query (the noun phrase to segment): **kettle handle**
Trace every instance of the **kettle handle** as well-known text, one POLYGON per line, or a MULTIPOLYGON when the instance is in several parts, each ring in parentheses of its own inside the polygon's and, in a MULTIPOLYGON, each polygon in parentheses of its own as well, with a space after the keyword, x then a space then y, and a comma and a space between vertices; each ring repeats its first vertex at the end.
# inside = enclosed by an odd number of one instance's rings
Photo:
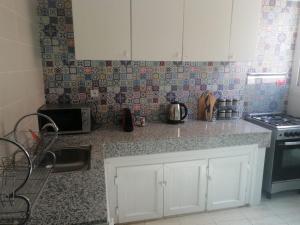
POLYGON ((182 110, 180 110, 181 112, 181 120, 183 120, 187 117, 188 113, 188 109, 186 105, 182 103, 178 103, 180 104, 180 108, 184 108, 184 112, 185 111, 183 116, 182 114, 182 110))

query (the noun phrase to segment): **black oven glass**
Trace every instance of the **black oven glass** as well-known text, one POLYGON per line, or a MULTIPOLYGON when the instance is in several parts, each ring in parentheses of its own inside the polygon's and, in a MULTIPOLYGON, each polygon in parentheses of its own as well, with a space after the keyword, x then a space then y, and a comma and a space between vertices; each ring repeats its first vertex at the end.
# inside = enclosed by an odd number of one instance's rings
MULTIPOLYGON (((52 110, 42 111, 40 112, 50 117, 55 122, 59 129, 59 132, 68 131, 78 131, 82 130, 82 120, 81 109, 62 109, 58 110, 52 110)), ((44 126, 44 125, 49 122, 45 119, 43 117, 40 121, 40 127, 44 126)))
POLYGON ((282 181, 287 180, 300 179, 300 140, 294 141, 278 141, 276 144, 276 148, 274 158, 273 177, 272 175, 273 181, 282 181))

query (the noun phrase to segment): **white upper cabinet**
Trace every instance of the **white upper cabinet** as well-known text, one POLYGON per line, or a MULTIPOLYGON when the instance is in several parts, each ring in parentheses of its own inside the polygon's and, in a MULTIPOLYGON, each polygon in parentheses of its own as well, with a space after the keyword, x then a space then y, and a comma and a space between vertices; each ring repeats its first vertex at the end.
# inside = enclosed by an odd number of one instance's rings
POLYGON ((259 20, 261 13, 261 0, 221 0, 185 0, 184 26, 183 45, 183 60, 188 61, 249 61, 255 59, 255 54, 257 39, 259 32, 259 20))
POLYGON ((183 23, 183 16, 184 0, 132 0, 132 60, 141 60, 158 61, 162 60, 167 61, 178 61, 182 60, 182 45, 183 23))
POLYGON ((259 32, 259 21, 261 14, 261 0, 136 0, 91 0, 87 2, 83 0, 73 0, 73 12, 76 60, 127 60, 150 61, 250 61, 255 58, 256 45, 259 32))
POLYGON ((131 48, 130 25, 130 0, 90 0, 86 1, 82 0, 72 0, 73 8, 74 31, 75 39, 75 49, 76 59, 81 60, 131 60, 131 48))
POLYGON ((234 1, 232 18, 231 33, 230 49, 229 60, 234 61, 249 61, 255 59, 256 46, 259 34, 259 24, 261 13, 261 0, 236 0, 234 1))
POLYGON ((188 61, 223 61, 228 59, 230 38, 230 32, 232 9, 232 0, 185 0, 184 23, 183 48, 183 60, 188 61))

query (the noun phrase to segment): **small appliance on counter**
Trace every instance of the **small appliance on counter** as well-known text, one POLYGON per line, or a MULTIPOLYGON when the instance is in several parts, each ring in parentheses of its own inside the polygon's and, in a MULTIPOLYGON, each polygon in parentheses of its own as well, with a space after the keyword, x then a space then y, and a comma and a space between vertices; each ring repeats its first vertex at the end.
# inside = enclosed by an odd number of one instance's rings
MULTIPOLYGON (((61 105, 44 105, 38 109, 38 113, 41 113, 50 117, 55 123, 59 129, 59 134, 76 134, 87 133, 91 132, 92 123, 91 114, 91 107, 84 105, 61 105)), ((43 118, 39 118, 39 124, 40 130, 48 122, 43 118)))
POLYGON ((285 114, 277 113, 257 113, 255 114, 251 114, 245 119, 251 122, 271 130, 272 132, 271 147, 266 151, 265 166, 263 188, 266 193, 267 198, 271 198, 272 194, 283 191, 294 190, 300 190, 300 118, 296 118, 285 114))
POLYGON ((168 114, 168 123, 174 124, 183 123, 185 118, 187 117, 188 113, 188 109, 186 105, 182 103, 175 101, 169 105, 168 114))
POLYGON ((133 117, 129 108, 125 108, 124 110, 123 108, 122 121, 122 127, 124 131, 128 132, 132 132, 134 129, 134 122, 133 117))

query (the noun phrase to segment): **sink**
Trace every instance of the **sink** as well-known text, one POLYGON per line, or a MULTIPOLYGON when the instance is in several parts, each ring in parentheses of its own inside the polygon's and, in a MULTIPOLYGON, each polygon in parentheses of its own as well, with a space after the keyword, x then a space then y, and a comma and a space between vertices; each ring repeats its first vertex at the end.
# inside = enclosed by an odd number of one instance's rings
MULTIPOLYGON (((61 172, 65 172, 83 170, 89 170, 90 168, 91 154, 91 146, 89 145, 87 146, 80 146, 76 147, 72 146, 68 147, 65 147, 61 149, 53 150, 53 152, 56 156, 56 163, 54 169, 53 167, 53 172, 56 173, 61 172)), ((46 158, 42 161, 43 165, 47 165, 50 164, 46 162, 51 162, 51 158, 49 157, 50 158, 46 158)))

